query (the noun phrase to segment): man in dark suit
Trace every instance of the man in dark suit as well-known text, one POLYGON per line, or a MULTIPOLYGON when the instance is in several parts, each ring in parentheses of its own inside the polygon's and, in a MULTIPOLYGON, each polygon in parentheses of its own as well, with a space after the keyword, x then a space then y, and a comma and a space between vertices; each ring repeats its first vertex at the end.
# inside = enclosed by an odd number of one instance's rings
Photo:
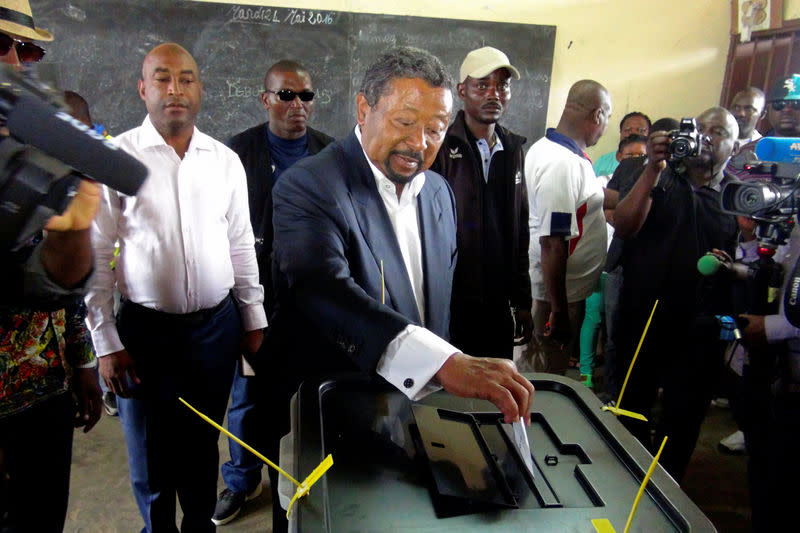
POLYGON ((269 344, 281 346, 270 360, 274 384, 286 393, 277 423, 287 428, 288 397, 308 375, 357 370, 381 376, 413 400, 441 387, 459 396, 482 398, 495 402, 509 422, 523 416, 528 422, 533 388, 509 360, 470 357, 448 343, 450 293, 456 257, 456 234, 454 196, 441 175, 424 171, 430 167, 442 142, 451 116, 452 98, 450 79, 440 61, 425 51, 401 46, 386 52, 368 69, 356 100, 358 125, 348 137, 288 169, 274 189, 274 230, 273 267, 279 305, 269 333, 269 344))
MULTIPOLYGON (((268 318, 273 313, 274 304, 271 278, 270 257, 273 237, 272 222, 272 189, 282 172, 301 159, 319 153, 333 138, 308 126, 315 105, 315 96, 309 71, 296 61, 284 59, 273 64, 266 72, 261 102, 268 114, 269 120, 235 135, 227 144, 239 155, 246 172, 251 224, 255 234, 259 265, 259 277, 264 290, 264 304, 268 318)), ((261 492, 261 470, 264 463, 233 440, 229 440, 230 460, 222 465, 221 472, 226 486, 219 495, 212 520, 215 525, 223 525, 235 519, 246 502, 259 496, 261 492)), ((244 376, 238 368, 234 377, 228 414, 228 427, 231 432, 257 448, 261 448, 269 428, 263 424, 259 411, 270 406, 270 401, 262 394, 269 389, 262 384, 262 376, 244 376)))

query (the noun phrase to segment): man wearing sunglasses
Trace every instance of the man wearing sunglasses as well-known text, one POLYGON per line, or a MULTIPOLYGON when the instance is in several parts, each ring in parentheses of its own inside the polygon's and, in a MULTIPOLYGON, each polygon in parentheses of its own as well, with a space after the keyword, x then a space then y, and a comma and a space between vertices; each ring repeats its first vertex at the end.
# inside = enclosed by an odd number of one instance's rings
MULTIPOLYGON (((771 128, 764 137, 800 137, 800 74, 793 75, 779 79, 767 94, 766 103, 767 118, 771 128)), ((742 179, 771 179, 769 174, 754 174, 747 170, 748 163, 757 160, 755 153, 756 148, 761 139, 756 139, 740 148, 736 154, 730 161, 726 170, 742 179)))
MULTIPOLYGON (((0 275, 4 288, 0 293, 0 530, 4 532, 31 531, 62 531, 68 503, 73 426, 83 426, 86 432, 97 422, 101 413, 94 354, 85 342, 88 338, 80 320, 72 320, 64 308, 81 298, 93 262, 89 228, 99 203, 99 185, 83 180, 76 196, 65 213, 49 220, 45 234, 39 233, 15 252, 1 250, 0 275), (31 497, 47 486, 45 498, 31 497), (73 370, 67 381, 67 364, 73 370)), ((36 27, 28 1, 0 0, 0 61, 14 67, 41 59, 45 51, 32 40, 52 41, 53 37, 48 31, 36 27)))
MULTIPOLYGON (((274 297, 272 289, 270 259, 273 238, 272 217, 272 189, 282 172, 301 159, 317 153, 334 139, 307 125, 314 109, 315 95, 308 70, 297 62, 284 59, 272 65, 266 73, 261 101, 268 114, 268 121, 238 134, 230 140, 229 146, 239 155, 247 175, 251 224, 255 233, 260 279, 265 291, 265 308, 269 317, 274 310, 274 297)), ((220 493, 212 520, 217 525, 223 525, 235 519, 245 502, 253 499, 261 493, 261 461, 231 439, 229 445, 231 459, 220 468, 227 488, 220 493)), ((277 457, 277 450, 268 450, 261 445, 269 428, 263 421, 261 409, 270 407, 270 402, 262 394, 268 391, 260 376, 243 377, 237 367, 231 394, 231 403, 228 410, 228 426, 229 430, 257 449, 267 452, 267 457, 277 457)))

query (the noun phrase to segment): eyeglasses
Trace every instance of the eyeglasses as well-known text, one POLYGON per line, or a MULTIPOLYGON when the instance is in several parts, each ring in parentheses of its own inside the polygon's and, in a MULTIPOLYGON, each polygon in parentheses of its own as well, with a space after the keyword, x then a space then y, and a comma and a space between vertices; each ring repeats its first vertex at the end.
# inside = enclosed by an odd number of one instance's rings
POLYGON ((788 104, 793 110, 797 111, 800 110, 800 100, 793 100, 789 101, 785 100, 777 100, 779 101, 774 101, 770 103, 772 109, 776 111, 780 111, 784 109, 788 104))
POLYGON ((293 101, 297 97, 299 97, 301 101, 306 102, 312 101, 315 95, 314 91, 305 90, 298 92, 296 92, 290 89, 281 89, 277 91, 266 89, 266 92, 271 93, 277 95, 280 100, 290 102, 288 101, 293 101))
POLYGON ((43 48, 33 43, 19 40, 12 37, 4 33, 0 33, 0 56, 4 56, 10 52, 13 45, 16 49, 16 52, 19 59, 22 63, 38 62, 43 58, 46 52, 43 48))

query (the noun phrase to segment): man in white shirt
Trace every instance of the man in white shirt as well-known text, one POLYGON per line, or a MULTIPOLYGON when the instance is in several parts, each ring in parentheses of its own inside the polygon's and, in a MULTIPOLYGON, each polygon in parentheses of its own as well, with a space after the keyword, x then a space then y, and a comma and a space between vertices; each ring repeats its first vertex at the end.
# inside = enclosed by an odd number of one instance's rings
POLYGON ((547 130, 546 135, 532 146, 526 155, 525 171, 530 207, 530 267, 532 284, 534 336, 519 361, 522 368, 565 374, 583 318, 584 301, 593 291, 600 277, 606 256, 607 234, 603 208, 613 208, 617 196, 615 191, 608 191, 609 201, 605 206, 605 190, 595 175, 585 149, 594 145, 605 132, 612 109, 611 98, 604 86, 592 80, 581 80, 572 85, 558 126, 547 130))
POLYGON ((88 321, 100 362, 100 372, 110 389, 119 396, 119 411, 127 442, 132 485, 147 530, 175 530, 176 492, 182 502, 182 531, 215 531, 211 518, 215 505, 218 462, 217 432, 176 400, 182 397, 213 419, 222 420, 239 352, 257 352, 266 322, 249 214, 245 173, 236 153, 194 128, 202 90, 198 67, 190 54, 176 43, 158 45, 145 58, 138 90, 149 112, 142 125, 115 138, 119 146, 146 163, 151 175, 136 197, 129 197, 104 187, 103 200, 91 234, 97 258, 95 274, 87 297, 88 321), (116 284, 123 300, 115 321, 112 295, 116 284), (113 271, 110 266, 116 241, 121 249, 113 271))
MULTIPOLYGON (((287 169, 273 190, 274 208, 273 272, 276 278, 278 309, 268 336, 269 352, 281 355, 267 362, 275 387, 282 388, 284 400, 275 425, 288 428, 288 399, 305 377, 357 370, 381 376, 413 400, 441 387, 456 395, 490 400, 498 406, 508 422, 524 417, 528 422, 533 388, 509 360, 470 357, 446 342, 449 326, 450 298, 456 255, 456 232, 453 195, 442 176, 428 171, 443 141, 452 111, 451 82, 439 59, 422 50, 402 46, 385 53, 367 71, 356 100, 358 124, 351 135, 287 169)), ((274 513, 274 532, 282 529, 275 521, 282 513, 274 513)))

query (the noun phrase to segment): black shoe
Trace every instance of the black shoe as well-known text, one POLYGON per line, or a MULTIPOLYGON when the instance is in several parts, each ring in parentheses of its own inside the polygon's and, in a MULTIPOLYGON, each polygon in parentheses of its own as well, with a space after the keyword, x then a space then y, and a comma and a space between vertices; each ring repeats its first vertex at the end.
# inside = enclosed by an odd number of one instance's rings
POLYGON ((220 526, 228 523, 234 520, 240 512, 245 502, 256 498, 262 493, 262 486, 260 482, 251 493, 235 492, 227 488, 222 491, 219 496, 216 504, 214 513, 211 520, 215 525, 220 526))
POLYGON ((118 410, 116 398, 115 394, 109 391, 103 393, 102 400, 105 412, 110 416, 118 416, 118 410))

